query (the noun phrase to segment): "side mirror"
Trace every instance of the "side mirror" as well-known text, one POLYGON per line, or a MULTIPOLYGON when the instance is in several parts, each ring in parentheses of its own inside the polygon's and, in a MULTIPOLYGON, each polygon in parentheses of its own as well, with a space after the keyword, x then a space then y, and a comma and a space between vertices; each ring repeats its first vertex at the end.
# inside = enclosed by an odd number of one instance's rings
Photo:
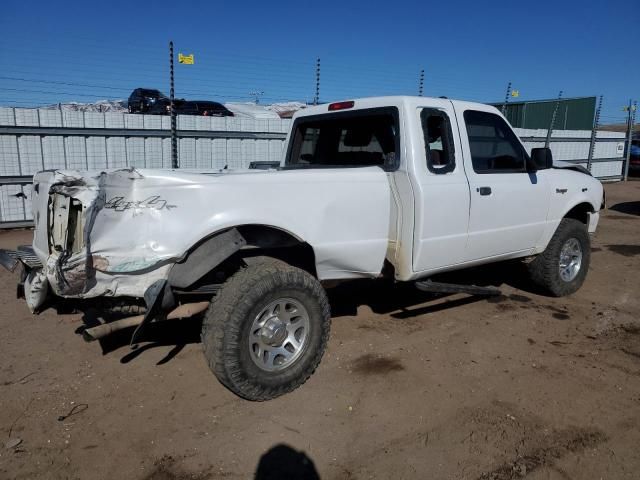
POLYGON ((553 164, 553 158, 551 150, 545 147, 543 148, 533 148, 531 152, 531 164, 528 169, 530 171, 534 171, 548 169, 552 168, 553 164))

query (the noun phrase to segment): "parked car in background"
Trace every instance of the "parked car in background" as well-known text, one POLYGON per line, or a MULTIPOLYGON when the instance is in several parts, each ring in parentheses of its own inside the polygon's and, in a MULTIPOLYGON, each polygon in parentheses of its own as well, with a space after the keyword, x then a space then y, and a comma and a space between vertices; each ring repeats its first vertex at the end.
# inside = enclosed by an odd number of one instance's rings
POLYGON ((149 110, 159 102, 166 100, 168 103, 169 99, 163 93, 155 89, 137 88, 130 94, 128 101, 128 109, 129 113, 148 113, 149 110))
MULTIPOLYGON (((218 116, 216 117, 233 116, 235 115, 219 102, 197 100, 193 101, 181 99, 179 100, 174 100, 174 107, 177 115, 218 116)), ((157 115, 170 115, 170 99, 163 99, 156 102, 146 113, 157 115)))

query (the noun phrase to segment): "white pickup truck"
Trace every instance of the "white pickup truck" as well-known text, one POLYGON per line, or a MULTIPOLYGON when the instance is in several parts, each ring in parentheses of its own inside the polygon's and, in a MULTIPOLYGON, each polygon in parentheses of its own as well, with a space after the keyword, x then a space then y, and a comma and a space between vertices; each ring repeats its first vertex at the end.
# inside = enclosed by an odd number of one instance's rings
POLYGON ((527 258, 532 280, 555 296, 571 294, 582 285, 590 264, 590 234, 595 231, 604 197, 601 183, 576 166, 554 164, 547 148, 526 149, 497 109, 483 104, 424 97, 382 97, 338 102, 308 108, 296 114, 280 167, 270 170, 195 172, 180 170, 44 171, 34 176, 33 197, 35 228, 33 246, 0 252, 0 262, 11 270, 22 264, 21 290, 34 313, 63 296, 102 306, 107 298, 142 307, 144 314, 86 328, 85 339, 97 339, 120 328, 136 326, 132 344, 147 323, 205 311, 202 329, 203 351, 213 372, 226 387, 247 400, 267 400, 292 390, 304 383, 319 364, 329 336, 330 310, 324 288, 330 281, 387 276, 401 282, 420 282, 424 286, 434 274, 514 258, 527 258))

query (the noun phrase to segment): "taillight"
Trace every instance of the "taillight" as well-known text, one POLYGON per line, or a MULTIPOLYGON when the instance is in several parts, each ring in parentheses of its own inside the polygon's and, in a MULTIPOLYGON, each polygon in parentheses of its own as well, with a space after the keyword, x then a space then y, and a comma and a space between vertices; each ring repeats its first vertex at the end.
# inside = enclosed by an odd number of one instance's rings
POLYGON ((334 111, 353 108, 354 106, 354 101, 344 101, 342 102, 338 102, 329 104, 328 109, 328 111, 334 111))

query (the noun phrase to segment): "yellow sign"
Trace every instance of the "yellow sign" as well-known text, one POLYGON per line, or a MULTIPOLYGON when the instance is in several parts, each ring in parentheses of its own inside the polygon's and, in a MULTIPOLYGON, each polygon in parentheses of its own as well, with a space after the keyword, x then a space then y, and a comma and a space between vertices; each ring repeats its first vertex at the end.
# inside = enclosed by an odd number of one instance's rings
POLYGON ((511 95, 513 97, 519 97, 519 90, 512 90, 511 95))
POLYGON ((194 54, 186 55, 181 54, 183 53, 179 53, 178 56, 178 62, 181 64, 186 64, 190 65, 194 64, 194 54))

